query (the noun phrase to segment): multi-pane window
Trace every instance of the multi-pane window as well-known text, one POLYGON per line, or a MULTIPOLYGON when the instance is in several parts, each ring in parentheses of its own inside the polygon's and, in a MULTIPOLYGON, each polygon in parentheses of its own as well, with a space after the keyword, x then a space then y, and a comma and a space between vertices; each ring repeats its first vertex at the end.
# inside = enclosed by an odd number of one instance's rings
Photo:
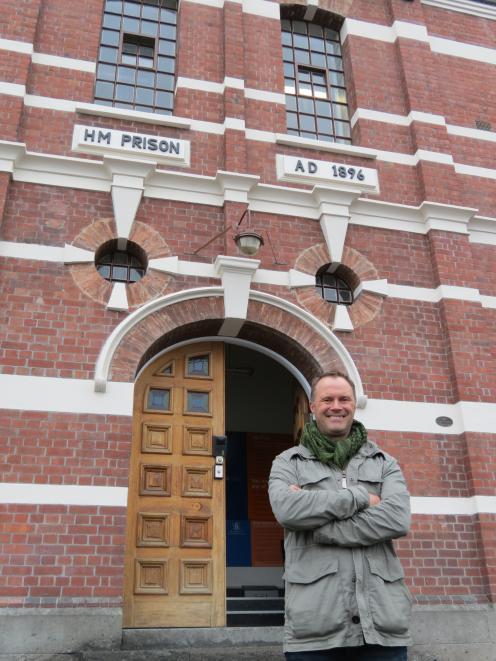
POLYGON ((308 138, 345 143, 351 143, 351 135, 339 32, 329 27, 300 20, 282 19, 282 39, 288 133, 308 138))
POLYGON ((120 282, 130 284, 138 281, 145 275, 147 266, 145 253, 138 245, 130 241, 127 242, 125 249, 120 249, 117 240, 111 240, 100 247, 95 256, 95 266, 100 275, 105 279, 111 282, 120 282))
POLYGON ((173 101, 176 46, 177 0, 105 0, 102 30, 95 89, 95 103, 129 109, 166 114, 171 114, 173 110, 173 101))
POLYGON ((316 276, 316 287, 317 291, 325 301, 338 304, 351 305, 353 302, 353 293, 348 283, 341 277, 332 273, 327 272, 327 267, 324 266, 325 270, 320 269, 316 276))

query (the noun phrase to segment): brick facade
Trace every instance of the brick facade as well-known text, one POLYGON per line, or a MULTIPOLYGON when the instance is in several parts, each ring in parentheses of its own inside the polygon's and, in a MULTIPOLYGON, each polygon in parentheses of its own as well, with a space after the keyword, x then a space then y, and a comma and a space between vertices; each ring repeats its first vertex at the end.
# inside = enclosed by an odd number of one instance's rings
MULTIPOLYGON (((343 16, 343 57, 352 129, 352 147, 287 138, 280 25, 277 2, 241 3, 180 2, 174 118, 160 116, 160 124, 129 111, 105 117, 93 103, 94 71, 99 49, 103 2, 6 2, 1 39, 0 90, 1 133, 0 218, 2 315, 0 321, 0 377, 85 380, 91 391, 98 356, 113 331, 154 299, 196 288, 220 287, 219 274, 206 269, 220 255, 236 255, 230 224, 236 225, 248 202, 252 224, 270 238, 257 255, 261 269, 283 276, 292 270, 312 277, 322 265, 336 261, 349 270, 353 289, 366 286, 349 310, 351 329, 334 328, 337 307, 321 300, 312 284, 292 286, 261 277, 251 283, 251 291, 278 297, 279 307, 267 300, 250 300, 239 338, 268 348, 291 362, 308 381, 319 369, 346 368, 346 358, 330 346, 320 325, 333 332, 353 361, 370 401, 451 407, 459 427, 445 433, 432 416, 428 432, 375 420, 374 438, 401 461, 413 498, 447 499, 456 510, 458 500, 493 496, 496 470, 495 435, 487 411, 496 401, 496 246, 494 129, 496 125, 496 81, 494 20, 428 5, 418 0, 320 0, 319 8, 343 16), (99 277, 91 257, 105 241, 121 237, 111 190, 119 185, 111 158, 136 166, 139 155, 90 154, 72 150, 75 124, 189 141, 192 161, 184 167, 168 162, 123 187, 143 191, 128 237, 143 248, 149 260, 178 257, 182 266, 167 271, 150 268, 141 282, 127 286, 128 311, 107 308, 113 285, 99 277), (380 191, 359 191, 340 217, 348 223, 342 255, 332 260, 319 221, 328 213, 316 198, 337 186, 303 179, 287 182, 277 176, 276 155, 377 170, 380 191), (86 262, 63 261, 65 246, 89 251, 86 262), (397 26, 415 24, 411 38, 397 26), (369 288, 387 279, 388 290, 369 288), (439 41, 451 43, 451 53, 443 52, 439 41), (48 259, 46 249, 61 251, 48 259), (481 120, 493 129, 479 130, 481 120)), ((121 606, 126 508, 124 506, 2 503, 0 546, 0 597, 2 606, 121 606)), ((1 409, 0 424, 3 465, 1 482, 9 484, 127 487, 131 437, 131 416, 39 405, 31 389, 23 407, 1 409)), ((415 512, 412 533, 398 545, 417 604, 489 604, 496 600, 496 509, 490 505, 471 513, 415 512)), ((111 383, 130 384, 147 361, 176 342, 218 334, 225 317, 225 297, 207 294, 196 299, 179 301, 143 317, 117 342, 107 374, 111 383)))

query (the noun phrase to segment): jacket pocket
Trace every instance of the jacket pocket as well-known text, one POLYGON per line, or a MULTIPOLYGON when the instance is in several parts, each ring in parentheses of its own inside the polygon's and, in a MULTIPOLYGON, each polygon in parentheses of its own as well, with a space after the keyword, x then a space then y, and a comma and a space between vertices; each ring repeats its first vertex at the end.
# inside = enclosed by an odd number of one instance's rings
POLYGON ((400 562, 392 550, 387 546, 382 545, 368 548, 367 558, 370 570, 370 581, 369 600, 372 619, 377 630, 385 633, 399 635, 407 633, 409 628, 412 603, 412 598, 403 580, 404 572, 400 562))
POLYGON ((382 488, 383 479, 382 474, 382 465, 375 461, 369 460, 371 461, 365 461, 358 469, 358 483, 365 487, 369 493, 380 496, 382 488))
POLYGON ((323 552, 322 546, 313 545, 291 549, 287 562, 287 567, 284 577, 286 581, 286 625, 292 633, 295 638, 312 638, 325 637, 343 628, 344 624, 344 601, 338 575, 339 564, 338 559, 327 550, 323 552))

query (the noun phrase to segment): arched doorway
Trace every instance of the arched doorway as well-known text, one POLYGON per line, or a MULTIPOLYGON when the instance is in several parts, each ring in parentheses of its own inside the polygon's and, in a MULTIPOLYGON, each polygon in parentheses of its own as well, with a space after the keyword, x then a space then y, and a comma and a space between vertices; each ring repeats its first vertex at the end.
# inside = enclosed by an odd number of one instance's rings
POLYGON ((302 388, 288 368, 264 352, 256 351, 251 343, 216 341, 212 340, 184 344, 163 353, 143 368, 136 383, 134 400, 133 439, 129 486, 124 615, 124 627, 210 627, 226 625, 226 589, 241 590, 263 586, 282 587, 282 531, 273 520, 267 497, 267 478, 273 456, 293 444, 295 412, 301 425, 302 388), (214 457, 224 452, 225 464, 214 457), (222 439, 225 435, 227 439, 227 450, 222 439))

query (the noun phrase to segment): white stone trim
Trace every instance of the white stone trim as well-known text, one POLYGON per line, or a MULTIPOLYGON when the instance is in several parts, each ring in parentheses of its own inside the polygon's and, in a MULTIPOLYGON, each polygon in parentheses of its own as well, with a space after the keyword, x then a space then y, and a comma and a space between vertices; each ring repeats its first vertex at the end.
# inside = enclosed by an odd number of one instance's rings
POLYGON ((261 101, 281 104, 285 105, 285 94, 253 88, 245 88, 245 81, 239 78, 225 77, 223 82, 217 82, 199 79, 195 79, 186 77, 178 77, 176 84, 176 89, 183 88, 217 94, 221 95, 225 93, 226 88, 231 88, 243 90, 245 98, 261 101))
POLYGON ((109 300, 106 307, 109 310, 117 311, 121 311, 128 312, 129 307, 125 283, 121 282, 114 282, 109 300))
POLYGON ((410 126, 413 121, 438 125, 442 126, 446 126, 446 121, 444 116, 418 111, 410 111, 408 115, 401 115, 392 113, 373 110, 365 108, 357 108, 351 119, 352 128, 358 120, 367 120, 404 126, 410 126))
POLYGON ((85 103, 77 101, 75 104, 75 112, 92 115, 134 121, 162 126, 167 126, 186 129, 191 128, 191 120, 170 115, 163 115, 133 110, 122 109, 109 106, 100 105, 95 103, 85 103))
MULTIPOLYGON (((48 484, 15 483, 0 483, 0 504, 28 504, 107 507, 127 507, 128 487, 112 487, 48 484)), ((496 514, 496 497, 488 496, 474 496, 465 498, 445 497, 418 497, 412 496, 410 499, 412 515, 448 515, 473 516, 481 513, 496 514)))
POLYGON ((44 109, 48 109, 57 111, 75 113, 77 104, 75 101, 51 97, 40 96, 38 95, 25 94, 24 99, 24 105, 28 107, 32 107, 44 109))
MULTIPOLYGON (((105 392, 111 363, 114 354, 123 338, 139 323, 148 316, 172 304, 194 299, 213 296, 224 296, 224 287, 203 287, 172 293, 148 302, 129 315, 114 329, 105 342, 96 361, 94 386, 96 392, 105 392)), ((343 363, 347 372, 354 381, 357 392, 357 403, 358 407, 365 406, 366 401, 360 376, 352 358, 345 346, 329 329, 326 325, 308 312, 285 300, 264 292, 250 291, 249 299, 268 304, 281 309, 304 322, 322 337, 336 353, 343 363)))
POLYGON ((474 216, 469 222, 468 226, 469 234, 469 241, 475 243, 479 243, 491 245, 496 245, 496 218, 478 216, 474 216))
MULTIPOLYGON (((228 0, 231 2, 242 5, 242 11, 245 13, 252 14, 257 16, 279 20, 280 16, 279 4, 265 0, 228 0)), ((189 2, 220 9, 224 7, 225 0, 180 0, 183 2, 189 2)))
POLYGON ((263 90, 252 88, 246 88, 244 92, 245 98, 264 102, 269 102, 278 104, 285 105, 285 96, 283 93, 279 93, 263 90))
POLYGON ((493 142, 496 142, 496 133, 492 131, 486 131, 478 129, 468 127, 453 125, 448 125, 446 126, 448 134, 464 137, 477 140, 481 140, 493 142))
POLYGON ((94 486, 35 484, 24 483, 0 483, 0 503, 53 505, 113 507, 127 507, 128 487, 110 487, 94 486))
POLYGON ((20 97, 24 97, 26 93, 26 89, 25 85, 14 83, 4 82, 0 82, 0 94, 5 95, 20 97))
POLYGON ((261 260, 242 258, 244 257, 217 255, 213 266, 217 276, 221 278, 222 285, 224 292, 224 310, 225 320, 219 332, 220 335, 236 336, 241 328, 247 315, 250 287, 254 274, 258 268, 261 260))
POLYGON ((473 15, 492 20, 496 20, 496 6, 491 6, 479 3, 469 0, 421 0, 421 3, 427 5, 442 9, 473 15))
POLYGON ((33 44, 28 42, 0 38, 0 49, 15 52, 31 55, 33 52, 33 44))
POLYGON ((359 147, 347 144, 330 142, 318 140, 311 140, 297 136, 286 134, 275 134, 275 143, 296 147, 301 147, 315 149, 346 155, 356 156, 373 159, 377 158, 377 150, 369 148, 359 147))
MULTIPOLYGON (((0 390, 2 394, 2 405, 4 409, 103 415, 132 416, 134 383, 108 381, 105 395, 94 390, 94 381, 88 380, 4 374, 0 374, 0 390)), ((430 434, 457 435, 467 432, 494 434, 494 413, 496 402, 475 402, 461 401, 454 404, 375 399, 367 398, 366 407, 357 410, 357 417, 371 430, 430 434), (444 428, 435 423, 438 416, 447 416, 453 420, 453 426, 444 428)), ((234 343, 242 342, 237 338, 225 338, 217 335, 213 340, 234 343)), ((285 365, 303 386, 302 377, 285 365)), ((253 345, 255 350, 267 353, 265 347, 253 345)), ((271 356, 283 364, 283 357, 271 356)), ((199 341, 198 338, 187 342, 199 341)), ((223 292, 219 287, 219 295, 223 292)), ((327 334, 332 335, 328 328, 327 334)))
POLYGON ((456 173, 465 175, 491 179, 496 179, 496 169, 469 165, 465 164, 455 163, 454 165, 456 173))
POLYGON ((429 41, 432 52, 439 54, 475 61, 486 64, 496 64, 496 50, 491 48, 474 45, 467 43, 458 42, 453 40, 431 36, 429 41))
POLYGON ((6 241, 0 241, 0 257, 5 257, 17 259, 23 259, 39 261, 57 262, 62 263, 64 260, 64 248, 61 247, 22 243, 6 241))
POLYGON ((33 63, 48 66, 62 68, 84 72, 95 74, 96 70, 96 63, 93 61, 89 61, 40 53, 33 52, 31 58, 33 63))
POLYGON ((333 331, 352 332, 354 329, 353 324, 351 320, 347 306, 343 305, 335 305, 335 314, 332 327, 333 331))

